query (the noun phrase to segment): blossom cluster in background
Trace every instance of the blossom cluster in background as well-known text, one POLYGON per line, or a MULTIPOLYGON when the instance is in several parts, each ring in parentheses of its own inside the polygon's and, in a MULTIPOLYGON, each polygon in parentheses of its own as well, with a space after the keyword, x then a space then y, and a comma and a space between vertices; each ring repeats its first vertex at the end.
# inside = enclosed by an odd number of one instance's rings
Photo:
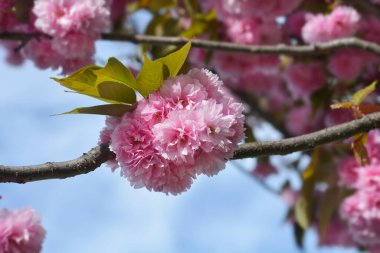
MULTIPOLYGON (((235 89, 247 92, 261 100, 269 112, 277 114, 280 119, 284 113, 286 117, 282 119, 287 130, 290 135, 299 135, 346 121, 351 119, 350 115, 345 113, 341 117, 320 104, 317 108, 312 99, 313 95, 324 90, 327 94, 322 93, 331 104, 334 99, 340 98, 353 82, 360 80, 356 85, 360 85, 367 80, 371 82, 378 77, 377 66, 380 62, 379 57, 365 51, 357 49, 340 49, 327 56, 313 59, 307 58, 294 58, 275 55, 251 55, 247 57, 241 53, 216 51, 206 62, 206 51, 202 49, 193 49, 190 59, 194 66, 200 66, 207 62, 210 68, 214 69, 229 86, 235 89)), ((215 7, 219 28, 216 33, 220 40, 249 45, 273 45, 280 44, 297 45, 316 44, 342 38, 355 37, 379 44, 380 19, 367 12, 360 13, 354 6, 343 5, 337 2, 328 3, 313 0, 295 1, 272 0, 263 2, 259 1, 232 0, 218 1, 210 0, 202 2, 203 11, 209 11, 215 7)), ((205 33, 206 38, 211 35, 205 33)))
POLYGON ((41 224, 39 215, 31 208, 26 208, 18 210, 13 211, 6 209, 0 209, 0 252, 5 253, 39 253, 42 248, 42 244, 46 233, 44 229, 41 224))
POLYGON ((48 68, 57 69, 61 69, 62 74, 68 74, 83 66, 89 65, 94 63, 95 46, 95 41, 100 39, 101 33, 109 31, 112 29, 111 15, 118 19, 125 12, 125 8, 116 5, 126 4, 127 0, 86 0, 82 1, 52 0, 36 0, 29 10, 24 14, 27 21, 22 22, 16 15, 18 11, 14 9, 15 0, 5 0, 1 2, 0 11, 0 32, 14 32, 32 34, 37 35, 24 45, 19 42, 4 42, 0 43, 8 50, 7 62, 17 65, 22 63, 24 59, 29 59, 33 61, 38 68, 44 69, 48 68))
POLYGON ((135 188, 144 187, 151 190, 174 194, 178 194, 188 189, 197 175, 202 174, 213 176, 223 169, 227 160, 232 157, 235 149, 244 136, 244 118, 242 112, 243 108, 242 104, 237 102, 225 88, 217 76, 206 69, 192 69, 187 74, 167 79, 162 85, 160 89, 139 102, 136 109, 130 113, 126 113, 122 118, 112 117, 107 118, 107 125, 101 134, 100 142, 111 142, 111 149, 116 153, 116 161, 110 162, 111 168, 121 167, 121 175, 127 178, 135 188))

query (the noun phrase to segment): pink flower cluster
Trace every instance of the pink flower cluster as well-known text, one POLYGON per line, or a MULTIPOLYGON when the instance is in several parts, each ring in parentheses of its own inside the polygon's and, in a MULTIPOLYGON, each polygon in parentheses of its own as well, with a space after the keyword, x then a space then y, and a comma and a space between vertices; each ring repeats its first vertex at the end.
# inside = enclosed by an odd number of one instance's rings
POLYGON ((0 252, 5 253, 39 253, 42 248, 42 243, 44 239, 46 233, 40 222, 39 215, 35 211, 30 208, 27 208, 15 211, 10 211, 6 209, 0 209, 0 252))
POLYGON ((259 162, 251 172, 251 175, 257 178, 261 179, 265 179, 270 176, 273 175, 278 174, 278 169, 268 162, 259 162))
POLYGON ((40 67, 51 67, 54 69, 61 66, 64 73, 72 72, 78 68, 92 63, 92 57, 95 51, 95 40, 99 38, 100 33, 108 30, 110 26, 110 7, 106 0, 88 0, 82 1, 60 0, 36 0, 32 11, 36 17, 34 24, 36 29, 54 38, 51 40, 45 39, 28 43, 25 53, 27 57, 35 61, 36 65, 40 67), (45 53, 50 51, 50 54, 45 53))
POLYGON ((337 218, 333 218, 328 225, 327 229, 323 237, 320 237, 319 244, 319 246, 324 247, 330 247, 335 246, 346 247, 346 248, 355 246, 355 244, 350 233, 349 232, 347 226, 341 219, 337 218))
POLYGON ((106 127, 101 134, 101 141, 106 142, 111 141, 111 148, 115 152, 117 161, 121 168, 121 174, 129 180, 133 187, 145 187, 150 190, 174 194, 178 194, 188 189, 197 175, 202 174, 210 176, 217 174, 224 166, 226 161, 231 158, 235 149, 244 136, 243 126, 244 118, 242 114, 243 107, 225 89, 218 77, 207 70, 192 69, 186 75, 182 75, 166 80, 159 90, 149 95, 147 99, 139 101, 136 109, 132 113, 127 113, 121 118, 108 118, 106 127))
MULTIPOLYGON (((256 16, 254 17, 272 18, 272 19, 282 15, 286 15, 290 12, 300 4, 301 0, 269 0, 265 1, 255 0, 222 0, 218 5, 218 10, 220 14, 234 15, 240 17, 249 17, 256 16)), ((220 18, 223 19, 224 15, 220 15, 220 18)))
POLYGON ((341 216, 346 220, 349 227, 349 230, 355 241, 361 245, 368 247, 379 247, 380 244, 378 239, 380 235, 380 163, 379 159, 380 143, 380 131, 378 130, 370 132, 367 145, 368 155, 371 160, 370 164, 363 166, 358 165, 353 159, 344 160, 338 171, 341 178, 341 183, 357 190, 354 194, 344 200, 341 207, 341 216))
POLYGON ((352 36, 357 31, 359 27, 360 17, 359 13, 354 9, 350 7, 344 6, 339 6, 333 10, 333 12, 328 15, 319 14, 315 15, 310 14, 306 16, 307 21, 306 22, 302 29, 302 35, 305 42, 312 44, 316 44, 334 39, 342 38, 352 36))
POLYGON ((322 66, 317 62, 308 64, 298 63, 291 64, 284 70, 283 76, 290 90, 292 95, 296 98, 300 98, 305 101, 308 101, 310 94, 325 85, 326 80, 322 66))

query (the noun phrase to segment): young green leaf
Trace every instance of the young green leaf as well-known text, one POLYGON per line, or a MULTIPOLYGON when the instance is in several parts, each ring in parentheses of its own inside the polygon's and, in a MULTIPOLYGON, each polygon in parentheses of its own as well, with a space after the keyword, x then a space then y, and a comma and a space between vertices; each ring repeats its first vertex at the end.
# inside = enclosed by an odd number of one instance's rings
POLYGON ((186 60, 190 50, 191 46, 191 42, 187 42, 183 47, 176 51, 164 57, 157 59, 156 61, 163 63, 168 69, 170 74, 170 78, 176 76, 184 64, 186 60))
POLYGON ((136 103, 136 95, 133 89, 130 88, 122 84, 114 82, 106 81, 105 82, 99 83, 97 86, 98 91, 101 98, 103 98, 107 99, 124 103, 132 104, 136 103))
POLYGON ((354 104, 354 105, 359 106, 366 97, 376 89, 377 80, 370 85, 356 92, 355 93, 352 97, 351 102, 355 103, 354 104))
MULTIPOLYGON (((95 86, 96 80, 97 78, 93 71, 101 69, 101 67, 97 66, 88 66, 80 69, 73 73, 69 76, 64 78, 50 78, 52 79, 59 83, 63 86, 75 91, 83 91, 87 89, 95 86)), ((91 96, 93 94, 87 94, 91 96)))
POLYGON ((311 161, 309 165, 303 173, 302 175, 303 183, 302 189, 301 189, 299 198, 297 200, 295 207, 295 217, 298 224, 305 230, 309 227, 311 223, 313 206, 314 205, 313 200, 314 188, 316 183, 315 172, 317 166, 319 162, 319 151, 315 150, 312 155, 311 161))
POLYGON ((95 114, 100 115, 117 116, 121 116, 125 114, 126 112, 130 112, 134 107, 133 105, 125 104, 104 104, 106 105, 101 105, 89 107, 83 107, 77 108, 71 111, 63 113, 56 115, 73 114, 95 114))
POLYGON ((158 61, 151 61, 145 54, 144 56, 144 63, 137 77, 138 91, 145 97, 149 96, 148 95, 154 91, 158 90, 162 84, 164 79, 164 64, 158 61))
POLYGON ((103 68, 93 71, 94 73, 97 77, 96 84, 99 84, 105 82, 113 82, 122 84, 131 88, 134 90, 138 90, 138 87, 135 79, 133 75, 129 69, 125 67, 122 63, 115 58, 111 57, 103 68))

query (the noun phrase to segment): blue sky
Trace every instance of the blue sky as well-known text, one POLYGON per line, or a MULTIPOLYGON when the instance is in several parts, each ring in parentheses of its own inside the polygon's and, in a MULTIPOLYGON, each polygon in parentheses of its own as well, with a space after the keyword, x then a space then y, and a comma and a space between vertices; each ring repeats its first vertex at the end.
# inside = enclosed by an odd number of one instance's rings
MULTIPOLYGON (((150 192, 145 189, 134 190, 127 181, 103 166, 92 173, 65 180, 53 180, 30 183, 24 185, 10 184, 0 184, 0 193, 3 197, 0 206, 13 209, 31 206, 41 213, 43 224, 48 232, 44 245, 44 253, 66 252, 75 253, 89 252, 94 253, 133 253, 216 252, 221 253, 244 252, 300 252, 296 247, 293 239, 291 226, 283 221, 287 210, 281 199, 269 193, 233 166, 228 165, 226 169, 213 178, 201 177, 196 180, 190 190, 179 196, 167 196, 161 193, 150 192)), ((48 78, 58 73, 38 70, 29 62, 17 68, 6 65, 0 60, 0 117, 0 164, 9 165, 22 165, 42 163, 48 161, 62 161, 75 158, 96 145, 99 132, 104 124, 104 116, 83 115, 48 116, 82 106, 88 106, 98 104, 96 100, 79 95, 64 92, 64 88, 48 78)), ((111 56, 124 57, 130 53, 133 47, 126 43, 110 43, 102 42, 97 44, 98 58, 104 60, 111 56)), ((338 249, 318 249, 315 234, 307 233, 305 252, 357 252, 338 249)), ((239 162, 248 169, 253 165, 252 159, 239 162)), ((0 58, 4 60, 4 52, 0 50, 0 58)))

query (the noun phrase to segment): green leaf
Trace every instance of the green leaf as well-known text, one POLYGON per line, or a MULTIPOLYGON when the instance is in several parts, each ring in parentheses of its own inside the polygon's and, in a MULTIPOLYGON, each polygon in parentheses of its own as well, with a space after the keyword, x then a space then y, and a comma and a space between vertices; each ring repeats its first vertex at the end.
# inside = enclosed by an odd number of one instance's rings
POLYGON ((319 150, 314 150, 311 161, 309 165, 303 173, 302 176, 303 181, 303 185, 300 192, 300 195, 295 205, 295 217, 298 224, 305 230, 309 227, 311 223, 313 206, 313 201, 314 187, 316 183, 316 177, 315 179, 316 174, 315 172, 319 162, 319 150))
POLYGON ((104 104, 106 105, 101 105, 89 107, 83 107, 77 108, 71 111, 56 115, 75 114, 96 114, 100 115, 117 116, 121 116, 125 114, 126 112, 130 112, 134 107, 133 105, 125 104, 104 104))
MULTIPOLYGON (((310 191, 305 192, 298 198, 296 203, 295 206, 295 217, 298 224, 305 230, 310 226, 311 222, 312 203, 311 201, 312 195, 309 194, 313 191, 311 191, 311 186, 306 188, 310 191)), ((304 183, 312 185, 313 184, 310 180, 310 182, 304 182, 304 183)))
POLYGON ((78 93, 90 96, 109 103, 125 103, 132 104, 136 102, 136 95, 134 90, 138 90, 137 82, 129 69, 124 66, 121 62, 114 58, 110 58, 105 67, 94 66, 90 66, 82 68, 65 78, 60 79, 56 78, 51 78, 62 85, 78 93))
POLYGON ((129 69, 125 67, 122 63, 112 56, 108 61, 105 67, 97 70, 93 71, 94 73, 97 77, 96 84, 97 84, 105 82, 113 82, 122 84, 131 88, 138 91, 138 87, 135 79, 133 75, 129 69))
POLYGON ((136 101, 136 95, 134 91, 130 88, 122 84, 114 82, 105 81, 97 85, 97 87, 100 97, 103 98, 111 100, 130 104, 134 104, 136 101))
POLYGON ((213 30, 217 24, 216 16, 216 12, 217 11, 213 10, 208 13, 197 13, 193 16, 191 24, 191 26, 181 34, 184 37, 188 38, 192 38, 213 30))
MULTIPOLYGON (((80 69, 73 73, 69 76, 65 78, 56 78, 52 77, 51 79, 52 79, 59 83, 63 86, 75 91, 79 92, 95 86, 96 80, 97 78, 93 71, 101 69, 101 67, 97 66, 88 66, 80 69)), ((89 94, 90 96, 93 94, 89 94)))
POLYGON ((191 46, 191 42, 187 42, 183 47, 176 51, 166 56, 156 60, 164 64, 168 69, 170 74, 170 78, 176 76, 182 67, 186 60, 190 50, 191 46))
POLYGON ((376 82, 375 80, 372 84, 356 92, 355 93, 352 97, 351 102, 355 103, 354 104, 354 105, 359 106, 366 97, 376 89, 377 80, 376 82))
POLYGON ((325 236, 328 226, 329 223, 333 214, 336 210, 339 204, 340 196, 340 191, 338 187, 334 186, 335 187, 330 187, 324 194, 321 200, 318 214, 319 226, 320 237, 322 238, 325 236))
POLYGON ((303 228, 297 223, 295 222, 293 226, 293 230, 296 241, 297 246, 301 249, 303 248, 304 242, 304 236, 305 232, 303 228))
POLYGON ((154 91, 158 90, 162 84, 162 83, 164 79, 164 64, 158 61, 151 61, 145 54, 144 57, 144 63, 137 77, 137 83, 139 87, 139 92, 145 97, 147 96, 154 91))

